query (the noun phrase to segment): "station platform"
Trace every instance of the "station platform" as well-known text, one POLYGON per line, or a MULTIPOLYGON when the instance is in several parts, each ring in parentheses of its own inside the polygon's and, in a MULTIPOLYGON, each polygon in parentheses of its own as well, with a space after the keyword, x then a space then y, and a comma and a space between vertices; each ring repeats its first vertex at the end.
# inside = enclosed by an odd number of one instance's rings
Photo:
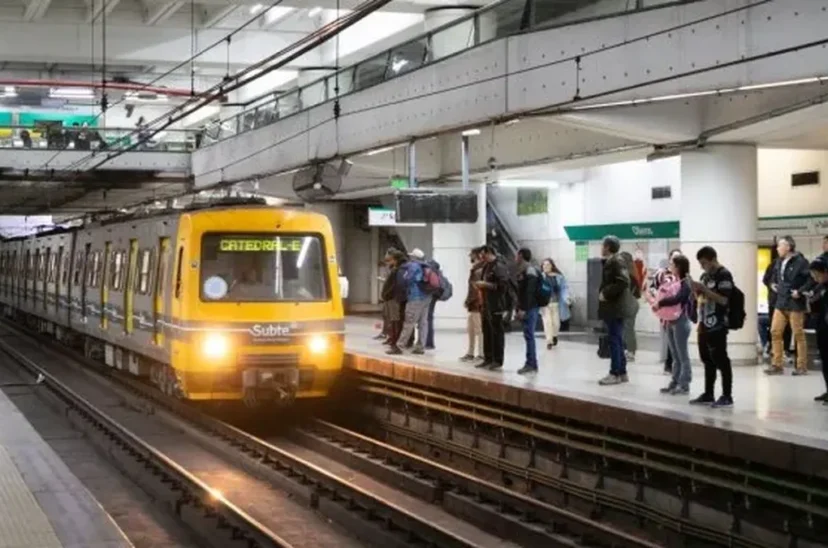
MULTIPOLYGON (((375 320, 351 316, 346 323, 347 367, 357 371, 381 376, 525 410, 529 413, 551 415, 643 436, 664 442, 828 478, 828 407, 812 401, 826 389, 820 371, 801 377, 785 376, 767 377, 758 366, 741 366, 734 369, 734 407, 729 409, 689 406, 687 397, 664 395, 658 391, 670 381, 659 362, 657 337, 640 336, 636 361, 628 366, 630 383, 613 386, 601 386, 596 382, 608 372, 609 362, 596 356, 596 344, 583 334, 563 334, 556 349, 547 350, 542 339, 538 339, 539 373, 525 376, 516 373, 524 362, 524 343, 521 333, 507 334, 505 363, 502 371, 481 370, 458 360, 465 352, 467 338, 464 332, 437 332, 435 336, 437 349, 422 355, 387 356, 381 343, 372 339, 379 333, 375 320)), ((694 358, 691 396, 700 393, 703 380, 702 365, 694 358)))
POLYGON ((132 548, 132 544, 109 515, 30 424, 4 392, 0 390, 0 548, 132 548))

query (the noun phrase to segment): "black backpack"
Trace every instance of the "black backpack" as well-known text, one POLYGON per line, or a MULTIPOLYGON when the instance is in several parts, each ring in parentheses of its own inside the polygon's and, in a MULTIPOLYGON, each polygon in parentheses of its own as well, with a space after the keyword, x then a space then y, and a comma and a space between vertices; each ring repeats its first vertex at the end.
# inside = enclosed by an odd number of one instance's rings
POLYGON ((734 285, 730 296, 728 300, 728 309, 727 313, 728 325, 728 329, 733 330, 740 330, 744 325, 746 317, 745 306, 745 298, 744 294, 739 288, 734 285))

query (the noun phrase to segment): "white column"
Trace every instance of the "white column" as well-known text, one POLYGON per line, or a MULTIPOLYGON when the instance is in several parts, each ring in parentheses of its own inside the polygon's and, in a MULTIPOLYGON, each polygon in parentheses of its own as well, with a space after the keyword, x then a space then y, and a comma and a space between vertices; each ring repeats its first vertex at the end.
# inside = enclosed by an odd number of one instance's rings
MULTIPOLYGON (((755 146, 721 145, 681 154, 681 207, 680 224, 681 250, 690 259, 694 280, 701 275, 695 254, 702 247, 708 245, 716 249, 720 263, 731 271, 735 282, 745 295, 746 322, 741 330, 731 332, 729 339, 729 354, 734 363, 756 364, 757 352, 757 220, 758 216, 757 189, 757 151, 755 146)), ((696 338, 692 337, 691 342, 695 344, 696 338)))
MULTIPOLYGON (((477 44, 493 39, 496 33, 496 22, 494 10, 489 10, 477 17, 477 26, 474 18, 470 18, 451 27, 435 33, 431 39, 433 61, 472 47, 477 44)), ((429 32, 470 14, 474 12, 477 8, 473 6, 446 6, 427 9, 424 14, 425 30, 429 32)))
POLYGON ((478 219, 476 223, 433 224, 432 239, 432 256, 440 264, 443 274, 451 281, 454 290, 452 298, 448 301, 438 303, 435 309, 435 329, 445 328, 454 329, 466 327, 466 311, 464 307, 470 263, 468 254, 472 248, 486 243, 486 183, 472 183, 470 189, 476 191, 478 202, 478 219))

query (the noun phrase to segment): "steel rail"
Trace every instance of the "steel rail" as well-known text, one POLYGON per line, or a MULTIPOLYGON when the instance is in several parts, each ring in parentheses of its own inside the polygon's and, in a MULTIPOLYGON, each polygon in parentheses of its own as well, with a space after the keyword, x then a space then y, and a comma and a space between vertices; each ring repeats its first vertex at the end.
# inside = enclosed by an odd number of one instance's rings
POLYGON ((72 409, 100 433, 113 440, 139 465, 162 477, 161 483, 167 484, 169 490, 176 493, 174 505, 177 516, 185 522, 191 519, 183 515, 185 506, 202 511, 205 517, 212 522, 221 533, 220 546, 242 544, 250 548, 293 548, 290 544, 220 495, 205 483, 144 441, 138 436, 91 403, 5 341, 0 339, 0 350, 36 377, 67 406, 67 412, 72 409))
MULTIPOLYGON (((436 498, 441 499, 452 493, 473 497, 479 504, 488 503, 497 507, 500 515, 508 514, 519 516, 523 523, 540 525, 557 534, 590 539, 603 545, 648 548, 655 548, 658 544, 566 509, 561 508, 444 465, 321 419, 315 419, 309 429, 300 429, 295 433, 303 443, 319 449, 323 439, 333 440, 344 447, 362 451, 382 460, 385 465, 396 465, 416 471, 420 480, 431 481, 436 487, 436 498)), ((562 539, 563 546, 571 546, 571 539, 562 539)))
MULTIPOLYGON (((202 431, 226 443, 233 448, 309 490, 311 507, 325 512, 332 505, 338 509, 344 508, 351 516, 380 527, 387 531, 404 534, 406 544, 453 548, 476 548, 474 542, 399 506, 392 501, 384 499, 331 473, 317 465, 270 444, 236 427, 205 414, 184 402, 167 397, 152 386, 116 370, 110 370, 108 378, 142 398, 172 413, 175 417, 186 421, 202 431)), ((5 320, 0 320, 5 329, 17 333, 26 339, 45 344, 42 350, 48 353, 62 352, 64 359, 68 357, 82 366, 90 365, 100 372, 102 365, 80 355, 71 348, 58 348, 56 342, 40 334, 32 333, 5 320)), ((0 350, 9 346, 0 341, 0 350)))

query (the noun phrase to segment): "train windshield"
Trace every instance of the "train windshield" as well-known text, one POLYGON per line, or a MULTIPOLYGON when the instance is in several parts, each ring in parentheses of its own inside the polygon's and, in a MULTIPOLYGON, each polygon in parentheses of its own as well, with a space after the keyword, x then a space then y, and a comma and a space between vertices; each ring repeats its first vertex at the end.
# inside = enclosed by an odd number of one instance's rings
POLYGON ((269 234, 207 234, 202 237, 201 262, 201 300, 211 302, 226 302, 323 301, 329 299, 325 254, 322 240, 315 235, 269 234))

